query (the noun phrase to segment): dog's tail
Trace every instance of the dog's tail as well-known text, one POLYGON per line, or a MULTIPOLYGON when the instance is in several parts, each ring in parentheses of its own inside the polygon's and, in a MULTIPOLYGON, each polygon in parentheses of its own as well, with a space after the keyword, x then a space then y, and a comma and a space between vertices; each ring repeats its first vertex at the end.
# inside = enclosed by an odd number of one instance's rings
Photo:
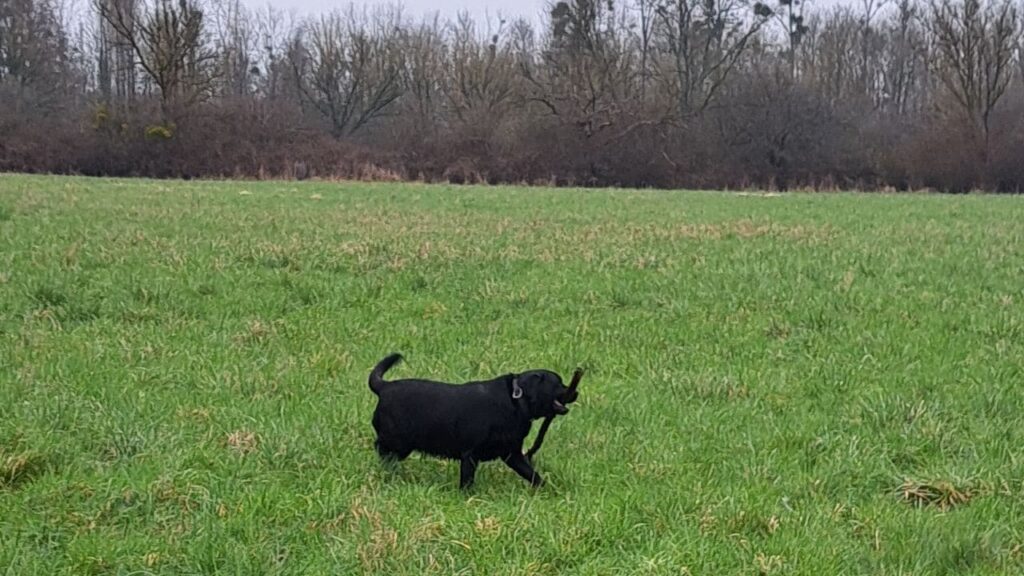
POLYGON ((375 366, 370 375, 369 380, 369 387, 374 393, 379 395, 382 387, 386 382, 383 375, 396 364, 402 360, 401 354, 394 353, 384 358, 375 366))

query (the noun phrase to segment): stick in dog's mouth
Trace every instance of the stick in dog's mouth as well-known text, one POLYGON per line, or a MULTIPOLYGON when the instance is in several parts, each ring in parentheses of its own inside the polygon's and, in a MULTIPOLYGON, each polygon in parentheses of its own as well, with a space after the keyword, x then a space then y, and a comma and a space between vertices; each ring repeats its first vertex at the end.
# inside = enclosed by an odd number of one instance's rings
POLYGON ((566 405, 575 402, 578 397, 577 389, 583 374, 582 368, 577 368, 574 373, 569 387, 565 394, 559 399, 554 400, 554 408, 556 413, 562 415, 567 414, 569 410, 566 405))
MULTIPOLYGON (((574 373, 569 387, 560 399, 554 400, 553 407, 556 414, 561 415, 568 413, 568 409, 565 405, 576 401, 578 397, 577 389, 583 374, 582 368, 577 368, 574 373)), ((548 415, 544 420, 532 447, 525 454, 528 459, 532 458, 540 448, 548 430, 556 415, 548 415)))

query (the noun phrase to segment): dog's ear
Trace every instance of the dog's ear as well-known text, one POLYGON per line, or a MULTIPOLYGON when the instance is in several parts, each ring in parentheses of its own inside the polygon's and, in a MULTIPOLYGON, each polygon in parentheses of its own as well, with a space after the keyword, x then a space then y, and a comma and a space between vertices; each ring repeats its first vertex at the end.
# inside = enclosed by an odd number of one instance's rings
POLYGON ((531 418, 537 418, 543 404, 541 399, 542 391, 542 378, 539 374, 531 372, 520 376, 519 383, 522 389, 531 418))
POLYGON ((534 397, 540 384, 542 379, 538 374, 531 372, 515 375, 511 385, 512 397, 515 399, 519 399, 526 395, 527 399, 534 397))

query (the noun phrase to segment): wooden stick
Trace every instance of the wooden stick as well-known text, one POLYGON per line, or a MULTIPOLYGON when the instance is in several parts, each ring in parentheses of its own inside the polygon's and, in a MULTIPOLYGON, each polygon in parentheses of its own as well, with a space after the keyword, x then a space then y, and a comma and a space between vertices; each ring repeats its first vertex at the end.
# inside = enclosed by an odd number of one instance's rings
MULTIPOLYGON (((556 416, 552 415, 545 418, 532 447, 527 451, 526 456, 528 459, 532 459, 533 455, 540 449, 547 431, 556 416)), ((583 374, 582 368, 577 368, 574 373, 569 388, 570 391, 575 392, 577 389, 583 374)))

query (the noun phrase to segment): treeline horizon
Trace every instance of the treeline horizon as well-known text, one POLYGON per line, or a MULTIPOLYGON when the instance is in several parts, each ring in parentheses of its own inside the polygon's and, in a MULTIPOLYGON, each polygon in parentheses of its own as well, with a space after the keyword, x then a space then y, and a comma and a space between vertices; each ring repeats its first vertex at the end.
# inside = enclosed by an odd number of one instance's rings
POLYGON ((571 0, 551 2, 545 21, 411 18, 397 5, 370 7, 354 4, 317 16, 294 17, 272 7, 252 11, 233 0, 57 0, 0 0, 0 171, 169 178, 332 178, 470 183, 721 189, 833 189, 1021 192, 1024 188, 1024 53, 1019 0, 860 0, 850 5, 826 8, 798 0, 571 0))

